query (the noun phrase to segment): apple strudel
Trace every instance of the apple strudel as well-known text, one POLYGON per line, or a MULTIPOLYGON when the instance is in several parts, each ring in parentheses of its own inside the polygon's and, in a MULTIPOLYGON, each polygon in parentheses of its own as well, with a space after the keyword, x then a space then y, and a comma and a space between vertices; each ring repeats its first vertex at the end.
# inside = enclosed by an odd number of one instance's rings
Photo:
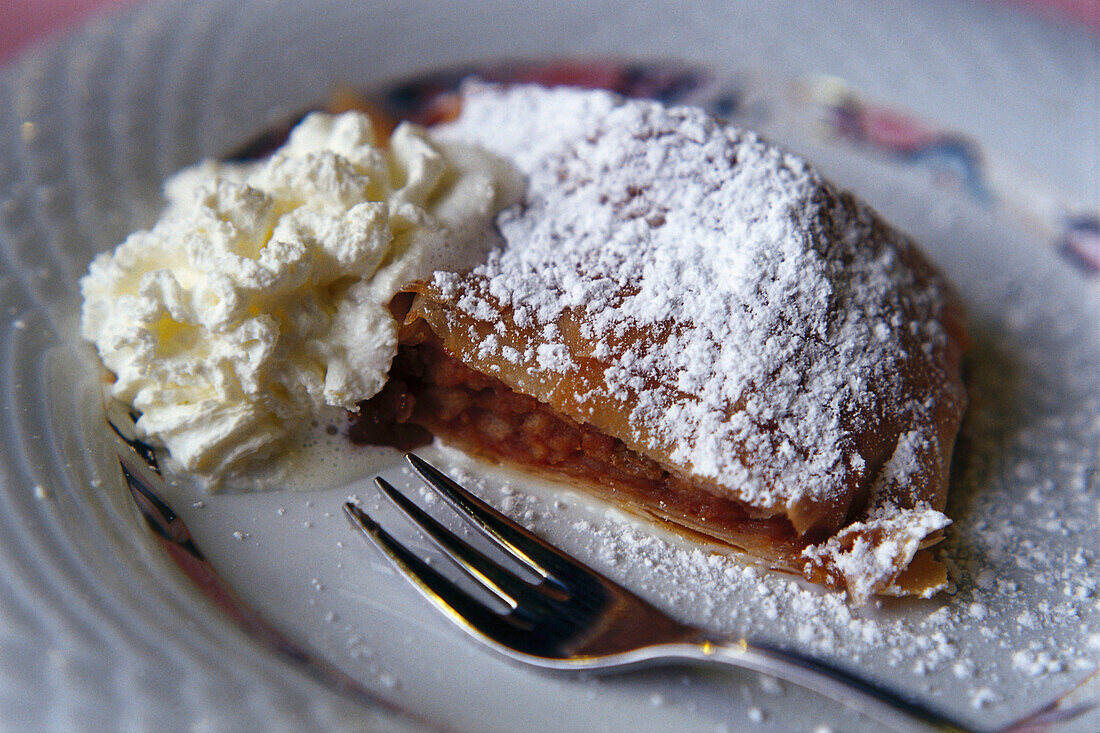
POLYGON ((513 163, 528 180, 523 200, 497 217, 504 243, 473 269, 414 283, 391 306, 404 322, 388 386, 361 407, 351 431, 354 440, 414 445, 433 434, 481 456, 573 480, 622 505, 730 544, 775 567, 847 590, 857 604, 874 594, 929 595, 946 586, 946 571, 922 549, 942 538, 950 458, 966 402, 960 363, 967 340, 960 307, 951 287, 910 241, 851 195, 836 189, 802 160, 692 108, 623 99, 607 92, 528 86, 467 85, 457 119, 435 129, 438 136, 481 147, 513 163))

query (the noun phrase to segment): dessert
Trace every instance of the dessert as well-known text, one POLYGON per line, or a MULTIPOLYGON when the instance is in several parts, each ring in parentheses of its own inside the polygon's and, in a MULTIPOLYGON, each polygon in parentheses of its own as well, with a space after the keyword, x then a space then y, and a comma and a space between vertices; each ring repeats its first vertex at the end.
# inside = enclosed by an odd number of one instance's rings
MULTIPOLYGON (((352 441, 411 448, 437 437, 480 456, 567 481, 640 513, 736 547, 771 566, 847 590, 858 604, 875 594, 929 595, 947 586, 946 572, 924 549, 943 537, 949 461, 966 401, 959 366, 967 338, 953 290, 910 241, 849 194, 836 189, 800 159, 694 109, 620 97, 606 91, 472 83, 431 109, 432 129, 401 123, 385 145, 376 142, 368 116, 310 114, 278 149, 278 133, 259 141, 266 159, 204 164, 176 175, 165 187, 170 206, 157 224, 95 260, 83 281, 83 331, 115 378, 108 391, 139 411, 138 435, 166 447, 174 461, 209 486, 241 483, 310 425, 350 410, 352 441)), ((389 130, 393 121, 379 115, 373 128, 389 130)))
POLYGON ((836 190, 805 163, 748 133, 725 127, 698 110, 623 99, 608 92, 471 85, 464 94, 459 118, 434 130, 439 139, 479 146, 515 164, 528 179, 524 199, 496 219, 505 243, 474 268, 411 283, 393 305, 405 315, 387 388, 362 406, 351 437, 375 443, 384 432, 413 443, 424 429, 473 453, 579 483, 625 506, 727 542, 770 564, 847 590, 858 603, 876 593, 928 595, 946 586, 945 570, 920 550, 942 537, 949 461, 966 400, 959 369, 966 335, 952 289, 908 240, 850 195, 836 190))

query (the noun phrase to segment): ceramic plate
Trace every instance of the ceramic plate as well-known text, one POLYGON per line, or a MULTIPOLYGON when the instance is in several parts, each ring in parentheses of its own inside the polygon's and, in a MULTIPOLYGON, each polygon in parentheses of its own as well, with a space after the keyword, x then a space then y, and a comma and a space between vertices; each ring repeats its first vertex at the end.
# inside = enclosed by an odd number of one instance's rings
MULTIPOLYGON (((928 601, 887 602, 855 611, 838 596, 702 549, 575 493, 475 462, 440 445, 423 452, 497 506, 677 616, 716 630, 787 644, 911 694, 975 726, 995 727, 1061 698, 1064 710, 1100 697, 1100 45, 1084 31, 1044 24, 989 4, 921 3, 802 5, 575 2, 527 9, 504 3, 160 2, 89 26, 63 43, 26 57, 0 74, 0 728, 41 729, 321 730, 334 728, 517 730, 856 730, 866 724, 846 709, 759 675, 685 666, 613 676, 562 676, 539 673, 500 659, 451 628, 346 523, 339 506, 352 493, 400 535, 419 542, 399 517, 380 506, 368 478, 379 472, 423 498, 398 455, 383 450, 360 450, 352 473, 327 491, 205 494, 182 479, 166 488, 166 497, 224 581, 281 634, 297 661, 245 630, 210 597, 200 593, 144 523, 125 489, 98 397, 95 356, 77 338, 77 281, 92 256, 149 224, 159 208, 159 181, 186 163, 227 153, 342 86, 381 89, 435 70, 488 65, 505 59, 582 59, 565 76, 598 72, 606 84, 663 78, 646 92, 709 107, 818 163, 911 233, 957 284, 967 306, 975 343, 967 368, 974 402, 957 451, 949 512, 956 520, 941 550, 952 569, 956 593, 928 601), (683 85, 661 86, 670 77, 631 72, 679 69, 683 85), (334 667, 356 683, 354 692, 318 670, 334 667)), ((1096 711, 1058 725, 1068 731, 1100 726, 1096 711)))

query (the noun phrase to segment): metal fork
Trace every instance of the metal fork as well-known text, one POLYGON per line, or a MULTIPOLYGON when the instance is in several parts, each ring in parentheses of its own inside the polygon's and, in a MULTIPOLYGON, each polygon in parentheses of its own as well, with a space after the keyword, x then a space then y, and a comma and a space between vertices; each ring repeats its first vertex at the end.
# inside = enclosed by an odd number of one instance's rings
POLYGON ((719 638, 675 620, 617 584, 554 547, 489 506, 423 460, 409 453, 406 457, 418 475, 488 539, 538 578, 532 583, 459 538, 380 477, 375 479, 380 490, 441 547, 447 556, 510 609, 501 613, 433 568, 386 532, 354 502, 343 505, 350 520, 361 529, 429 600, 469 634, 507 656, 538 667, 562 670, 619 669, 647 664, 698 661, 726 664, 771 675, 820 693, 896 730, 963 731, 964 726, 919 704, 845 672, 801 655, 738 638, 719 638))

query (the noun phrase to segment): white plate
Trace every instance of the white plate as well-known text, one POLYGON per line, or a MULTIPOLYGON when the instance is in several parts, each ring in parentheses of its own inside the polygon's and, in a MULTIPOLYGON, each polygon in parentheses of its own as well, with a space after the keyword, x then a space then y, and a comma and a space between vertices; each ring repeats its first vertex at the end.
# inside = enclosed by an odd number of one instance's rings
MULTIPOLYGON (((949 510, 957 520, 945 548, 959 586, 957 594, 928 602, 887 603, 856 615, 837 599, 771 574, 757 581, 737 560, 711 557, 589 502, 444 452, 425 454, 463 472, 489 499, 681 617, 720 629, 787 641, 915 695, 978 725, 1000 724, 1078 687, 1074 700, 1096 700, 1100 629, 1097 577, 1100 513, 1100 286, 1055 251, 1060 212, 1100 210, 1097 78, 1100 48, 1085 32, 1042 24, 991 5, 945 3, 831 4, 829 9, 749 3, 718 8, 655 2, 520 8, 501 2, 469 5, 235 2, 164 2, 95 24, 67 42, 29 57, 0 75, 0 306, 5 317, 0 352, 0 727, 7 729, 266 729, 388 728, 677 730, 858 728, 858 718, 809 694, 750 675, 683 668, 586 679, 539 674, 495 658, 445 623, 349 529, 338 508, 348 493, 374 497, 365 481, 329 491, 200 497, 185 485, 174 488, 172 501, 213 563, 238 592, 290 638, 364 682, 383 703, 370 705, 320 684, 239 630, 185 580, 155 545, 124 492, 96 403, 95 359, 76 339, 77 280, 89 259, 156 215, 158 180, 184 163, 224 153, 273 122, 321 99, 336 82, 366 84, 428 68, 503 56, 612 55, 682 59, 707 65, 740 94, 735 115, 813 159, 918 238, 957 283, 970 310, 976 347, 969 365, 975 401, 963 443, 949 510), (822 72, 844 77, 866 96, 975 141, 990 200, 977 200, 941 166, 821 134, 822 72)), ((391 453, 376 463, 394 480, 406 480, 391 453)), ((1100 724, 1096 711, 1064 728, 1090 731, 1100 724)))

